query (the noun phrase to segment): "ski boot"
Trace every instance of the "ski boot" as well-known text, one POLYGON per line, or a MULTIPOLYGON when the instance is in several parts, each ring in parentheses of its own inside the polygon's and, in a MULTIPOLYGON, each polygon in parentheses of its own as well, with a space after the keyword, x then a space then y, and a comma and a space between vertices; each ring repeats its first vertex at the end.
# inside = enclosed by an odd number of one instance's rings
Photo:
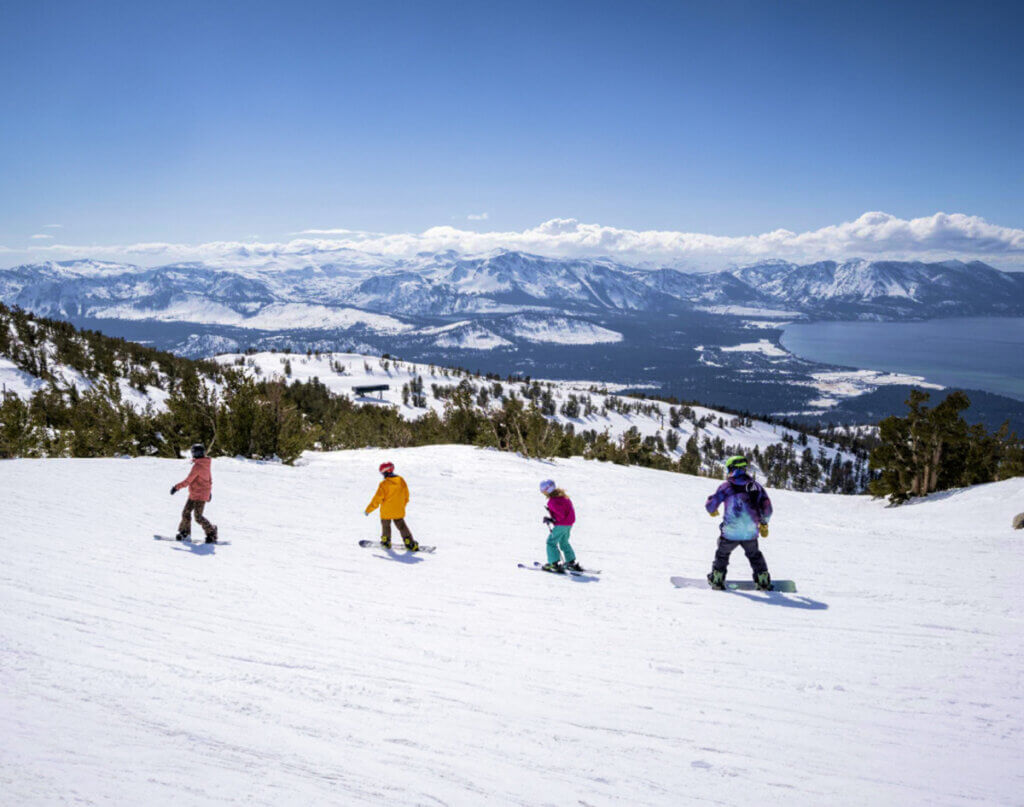
POLYGON ((545 571, 554 573, 563 574, 566 572, 560 562, 550 563, 550 562, 544 564, 541 568, 545 571))
POLYGON ((406 549, 411 552, 416 552, 419 548, 419 544, 411 537, 407 538, 403 537, 403 542, 406 549))
POLYGON ((205 543, 209 544, 213 544, 217 543, 218 539, 217 529, 214 529, 214 531, 205 537, 205 543))
POLYGON ((381 546, 386 549, 391 549, 391 541, 390 537, 386 536, 382 536, 380 540, 381 546))
POLYGON ((582 572, 585 570, 579 564, 577 560, 573 559, 575 560, 565 563, 564 568, 567 570, 578 572, 582 572))
POLYGON ((712 589, 717 590, 725 590, 725 578, 726 574, 724 571, 714 570, 707 575, 707 579, 712 589))
POLYGON ((189 533, 181 532, 179 531, 175 536, 175 540, 179 542, 190 541, 190 537, 189 533))
POLYGON ((774 589, 769 572, 765 571, 760 573, 754 574, 753 577, 757 590, 762 591, 772 591, 774 589))

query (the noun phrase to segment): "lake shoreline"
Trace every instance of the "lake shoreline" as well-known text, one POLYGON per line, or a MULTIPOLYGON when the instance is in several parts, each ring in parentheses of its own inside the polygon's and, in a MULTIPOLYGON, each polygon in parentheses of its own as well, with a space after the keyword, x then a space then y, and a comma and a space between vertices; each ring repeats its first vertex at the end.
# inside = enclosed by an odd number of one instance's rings
POLYGON ((779 345, 794 356, 807 361, 864 370, 873 370, 917 376, 944 387, 974 389, 1024 402, 1024 317, 957 317, 894 321, 828 321, 792 322, 780 326, 779 345))

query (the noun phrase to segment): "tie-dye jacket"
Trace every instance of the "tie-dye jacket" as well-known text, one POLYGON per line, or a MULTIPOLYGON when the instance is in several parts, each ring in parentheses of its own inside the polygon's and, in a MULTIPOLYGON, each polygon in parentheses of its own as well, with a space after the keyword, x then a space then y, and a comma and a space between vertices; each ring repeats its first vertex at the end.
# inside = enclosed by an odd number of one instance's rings
POLYGON ((734 541, 747 541, 758 537, 758 527, 760 523, 768 523, 773 511, 770 499, 762 486, 746 474, 739 473, 729 478, 707 499, 706 509, 709 514, 714 512, 724 504, 724 515, 721 525, 721 536, 734 541))

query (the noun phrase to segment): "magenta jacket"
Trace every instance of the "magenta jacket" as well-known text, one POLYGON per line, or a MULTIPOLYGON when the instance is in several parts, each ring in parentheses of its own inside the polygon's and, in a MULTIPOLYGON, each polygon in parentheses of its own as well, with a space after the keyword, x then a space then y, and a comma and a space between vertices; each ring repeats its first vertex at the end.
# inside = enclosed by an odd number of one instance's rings
POLYGON ((555 526, 570 526, 574 524, 575 520, 575 515, 573 505, 571 501, 567 496, 563 498, 549 498, 547 504, 547 509, 554 521, 555 526))

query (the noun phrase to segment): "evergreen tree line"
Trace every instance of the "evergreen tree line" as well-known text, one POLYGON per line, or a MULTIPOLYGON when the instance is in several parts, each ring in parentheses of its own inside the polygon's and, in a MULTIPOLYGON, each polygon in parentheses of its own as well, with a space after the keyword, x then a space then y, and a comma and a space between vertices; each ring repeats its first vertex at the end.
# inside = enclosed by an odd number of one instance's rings
POLYGON ((879 444, 870 454, 870 467, 874 475, 868 488, 875 496, 888 496, 891 502, 900 503, 910 498, 948 489, 994 481, 1024 475, 1024 444, 1005 424, 993 434, 980 424, 969 425, 961 414, 970 406, 970 399, 963 391, 954 391, 933 408, 926 407, 931 397, 925 391, 913 390, 906 402, 909 410, 905 417, 891 416, 879 422, 879 444))

